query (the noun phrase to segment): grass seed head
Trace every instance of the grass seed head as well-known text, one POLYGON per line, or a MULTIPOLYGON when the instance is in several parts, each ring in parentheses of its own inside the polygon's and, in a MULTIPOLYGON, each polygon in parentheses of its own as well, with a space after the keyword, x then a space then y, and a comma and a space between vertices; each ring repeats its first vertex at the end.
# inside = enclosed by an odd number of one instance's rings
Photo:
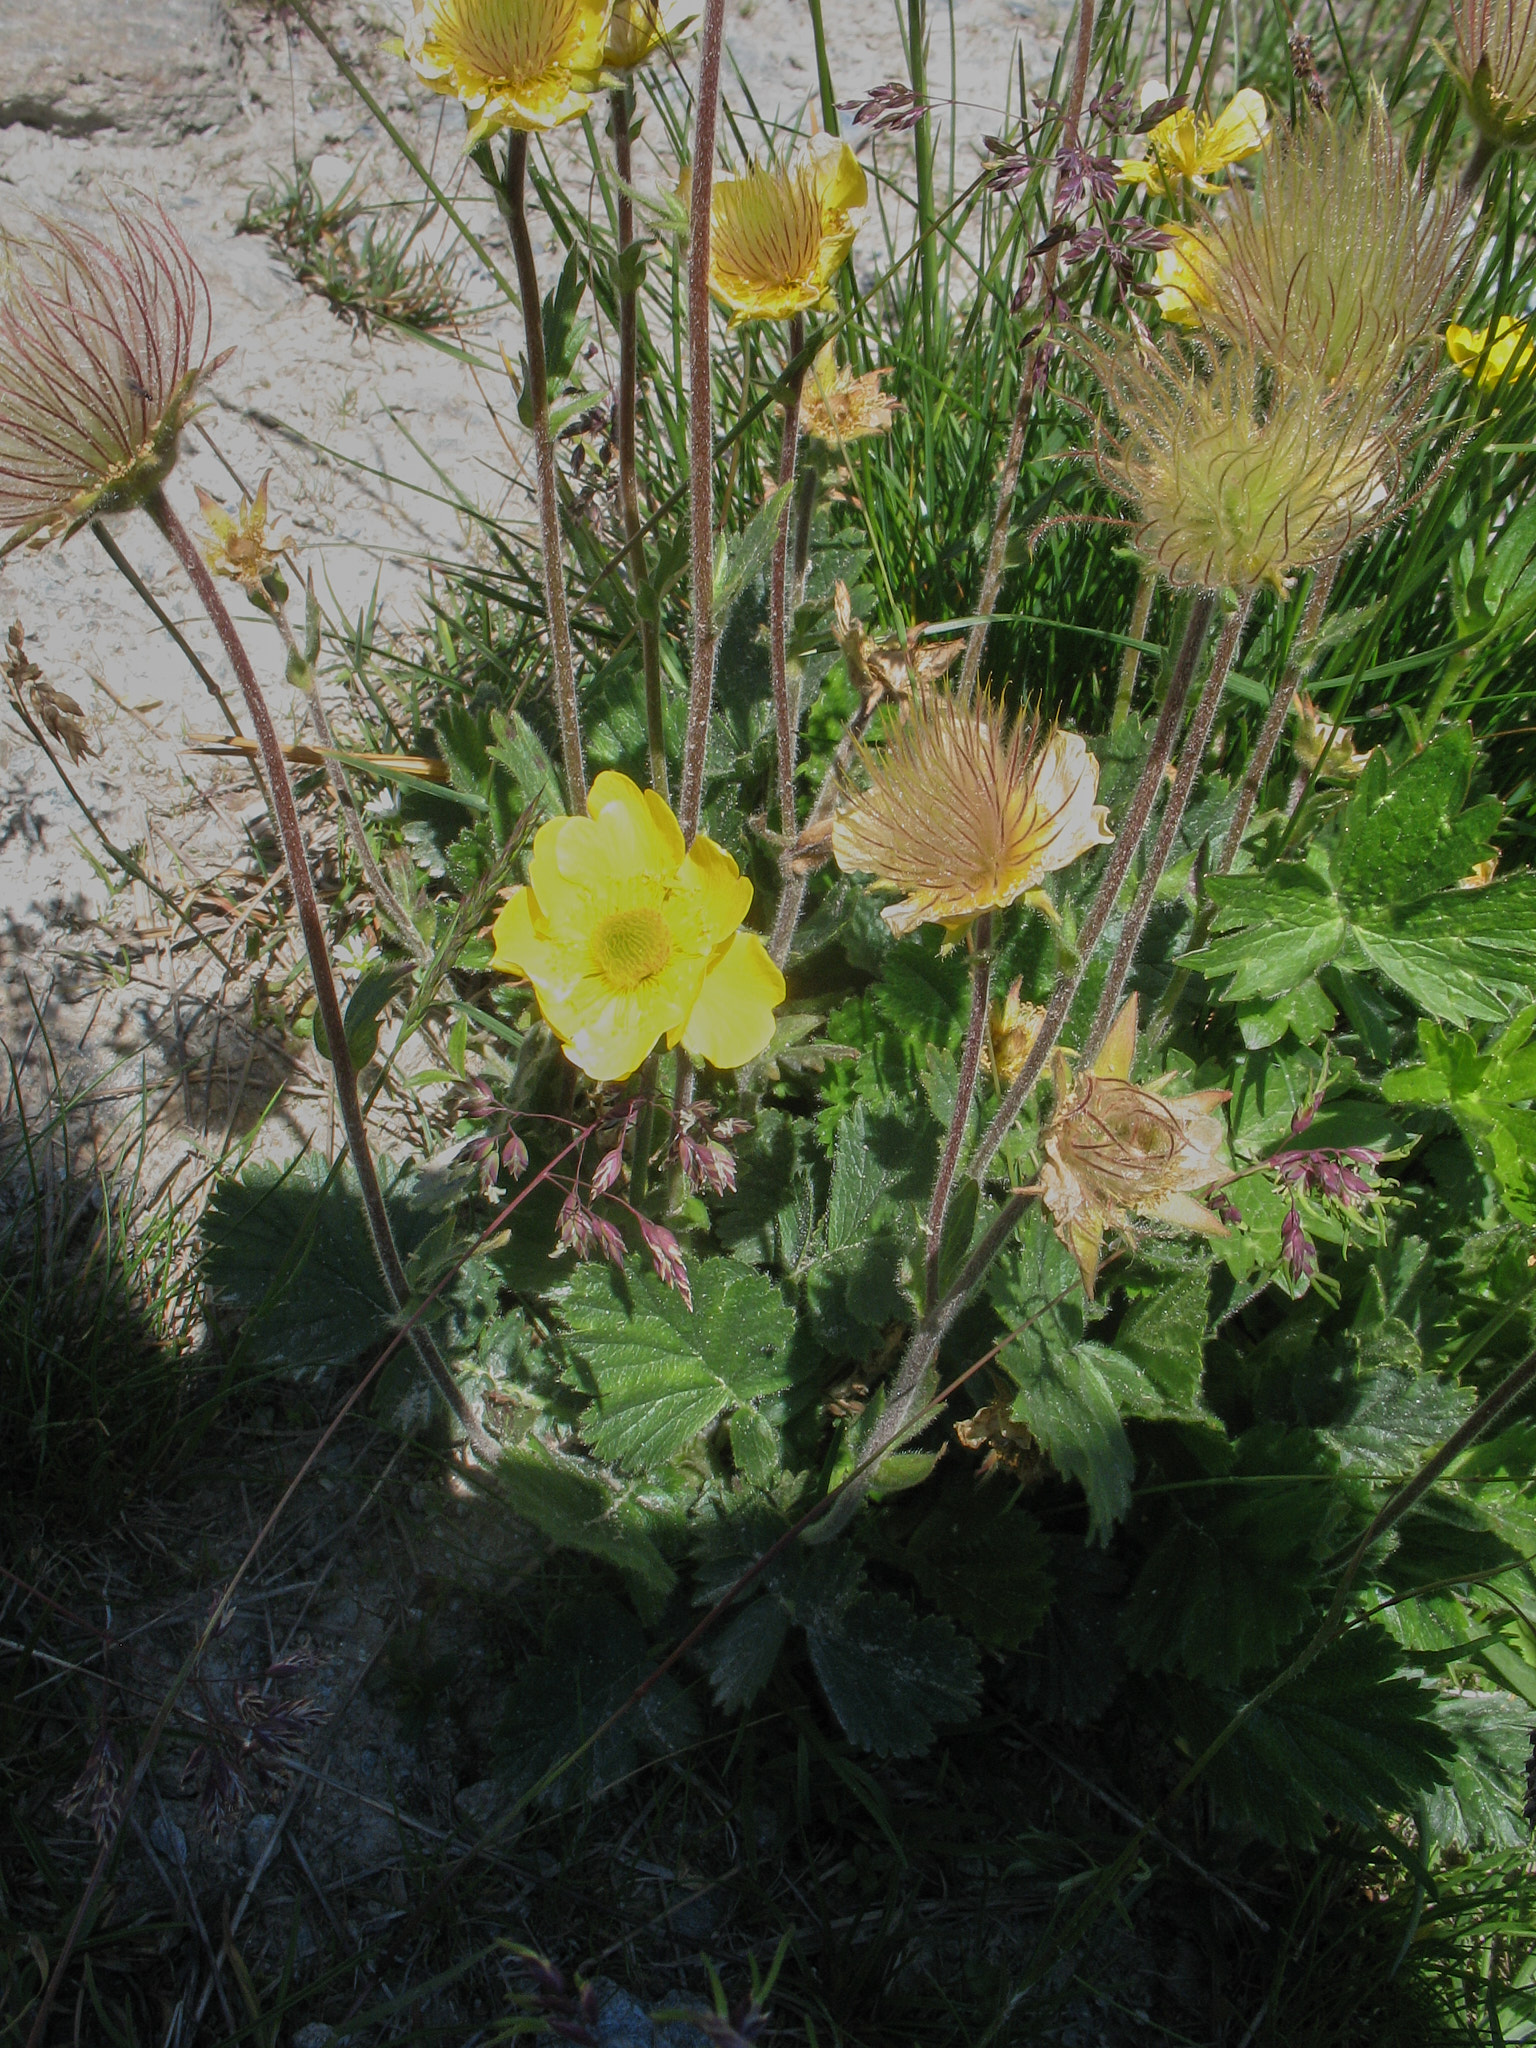
POLYGON ((116 246, 56 221, 40 220, 28 235, 6 235, 0 243, 0 530, 0 553, 37 534, 64 535, 98 515, 121 511, 143 502, 168 477, 200 383, 219 362, 209 363, 210 307, 206 281, 165 215, 119 211, 115 214, 116 246))
POLYGON ((1102 481, 1132 505, 1133 544, 1144 560, 1176 586, 1251 592, 1264 586, 1283 593, 1292 574, 1330 558, 1393 516, 1403 467, 1398 417, 1350 392, 1329 392, 1307 377, 1282 378, 1246 348, 1233 347, 1205 371, 1173 342, 1149 351, 1129 339, 1081 345, 1106 395, 1114 422, 1099 418, 1093 454, 1102 481))

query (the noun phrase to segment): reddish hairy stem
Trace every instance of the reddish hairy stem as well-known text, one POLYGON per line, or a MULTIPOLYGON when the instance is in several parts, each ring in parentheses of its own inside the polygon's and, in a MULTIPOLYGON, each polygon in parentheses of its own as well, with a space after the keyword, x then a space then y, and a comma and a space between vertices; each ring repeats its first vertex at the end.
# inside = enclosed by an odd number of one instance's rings
POLYGON ((1107 1036, 1175 839, 1206 750, 1218 707, 1252 606, 1252 594, 1245 596, 1225 623, 1208 678, 1188 727, 1179 765, 1147 863, 1143 879, 1122 930, 1109 967, 1083 1053, 1085 1063, 1092 1063, 1107 1036))
MULTIPOLYGON (((295 908, 315 984, 318 1014, 328 1045, 335 1093, 376 1256, 387 1288, 397 1308, 405 1308, 411 1291, 395 1241, 369 1144, 343 1018, 287 766, 258 679, 233 622, 202 557, 161 489, 145 505, 189 577, 239 681, 265 770, 295 908)), ((500 1449, 479 1422, 429 1336, 414 1328, 411 1339, 420 1361, 463 1428, 478 1457, 491 1462, 500 1449)))
MULTIPOLYGON (((1036 380, 1039 350, 1031 350, 1026 356, 1021 375, 1021 383, 1001 472, 987 558, 976 606, 977 623, 970 630, 958 688, 963 695, 975 684, 1003 579, 1011 518, 1036 380)), ((1079 0, 1079 16, 1072 82, 1063 121, 1063 139, 1072 145, 1077 142, 1091 56, 1095 19, 1095 0, 1079 0)), ((1054 285, 1059 252, 1053 247, 1044 257, 1042 271, 1042 303, 1049 303, 1054 285)), ((1052 224, 1061 218, 1059 174, 1052 224)))
MULTIPOLYGON (((788 493, 779 511, 770 575, 770 660, 777 733, 777 760, 780 830, 787 842, 794 837, 797 822, 794 789, 797 731, 797 707, 792 703, 787 672, 787 616, 786 593, 791 505, 788 493)), ((785 379, 786 392, 777 483, 782 488, 793 483, 798 445, 800 406, 805 367, 797 361, 804 349, 804 319, 798 313, 790 320, 788 343, 790 366, 785 379)))
POLYGON ((709 275, 712 225, 712 202, 725 0, 705 0, 701 29, 691 189, 687 284, 688 436, 691 520, 690 553, 693 642, 679 815, 685 841, 691 843, 698 830, 718 639, 713 606, 713 413, 711 379, 709 275))
POLYGON ((1194 598, 1144 768, 1110 852, 1100 886, 1077 940, 1077 968, 1058 979, 1026 1061, 977 1148, 970 1171, 980 1179, 1037 1080, 1065 1022, 1090 965, 1092 953, 1109 920, 1135 854, 1144 835, 1171 754, 1188 692, 1215 606, 1215 595, 1201 591, 1194 598))
MULTIPOLYGON (((617 458, 622 509, 636 603, 644 682, 649 773, 652 787, 670 802, 658 626, 650 611, 646 592, 648 569, 639 499, 637 463, 638 292, 626 289, 619 296, 619 366, 617 400, 617 458)), ((633 174, 629 85, 627 81, 611 93, 612 126, 618 182, 617 215, 620 255, 634 242, 633 174)))
POLYGON ((509 132, 503 211, 512 245, 522 311, 535 458, 540 539, 541 570, 568 800, 573 815, 586 812, 587 788, 564 577, 556 463, 549 419, 547 367, 544 349, 541 300, 526 211, 527 133, 509 132))
POLYGON ((986 1039, 990 1006, 992 917, 989 912, 977 920, 973 938, 971 1008, 958 1076, 957 1095, 927 1217, 926 1300, 931 1305, 938 1296, 941 1246, 949 1202, 975 1092, 982 1049, 986 1039))

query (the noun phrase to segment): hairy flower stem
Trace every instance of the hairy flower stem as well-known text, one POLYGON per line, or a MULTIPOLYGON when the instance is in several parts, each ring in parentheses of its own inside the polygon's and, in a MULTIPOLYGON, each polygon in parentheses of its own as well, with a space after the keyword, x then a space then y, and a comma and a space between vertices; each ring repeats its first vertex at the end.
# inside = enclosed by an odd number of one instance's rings
POLYGON ((1220 702, 1251 610, 1252 596, 1245 596, 1228 618, 1219 639, 1209 675, 1185 735, 1179 766, 1146 865, 1144 875, 1112 956, 1083 1053, 1085 1063, 1091 1063, 1102 1046, 1116 1012, 1160 882, 1203 760, 1220 702))
POLYGON ((819 464, 812 458, 801 463, 794 493, 793 528, 790 569, 790 586, 795 607, 802 601, 809 567, 813 523, 821 478, 819 464))
POLYGON ((654 1114, 661 1050, 659 1041, 645 1060, 638 1082, 638 1103, 633 1131, 629 1184, 630 1200, 638 1206, 644 1202, 649 1188, 650 1158, 653 1142, 654 1114))
POLYGON ((523 320, 527 373, 526 402, 535 454, 537 505, 540 529, 540 563, 567 796, 572 815, 586 811, 587 788, 564 575, 556 458, 550 425, 548 383, 538 279, 526 211, 527 133, 509 131, 504 179, 497 180, 489 144, 474 153, 477 164, 493 188, 511 240, 523 320))
POLYGON ((1193 599, 1144 767, 1110 850, 1101 883, 1077 939, 1077 966, 1058 980, 1024 1065, 973 1154, 970 1171, 980 1181, 999 1145, 1032 1090, 1059 1035, 1090 966, 1093 952, 1108 922, 1147 826, 1173 749, 1186 700, 1215 607, 1215 595, 1200 591, 1193 599))
POLYGON ((690 558, 693 641, 679 816, 685 841, 690 844, 698 831, 718 640, 713 605, 713 406, 711 378, 709 273, 712 229, 712 206, 725 0, 705 0, 701 27, 692 170, 687 278, 688 443, 690 504, 690 558))
MULTIPOLYGON (((1040 350, 1027 353, 1021 371, 1019 391, 999 479, 997 499, 982 582, 975 607, 976 621, 969 634, 958 686, 964 696, 976 682, 1004 574, 1013 507, 1040 364, 1040 350)), ((1063 139, 1071 145, 1077 142, 1091 59, 1095 19, 1095 0, 1079 0, 1079 16, 1072 82, 1063 121, 1063 139)), ((1043 258, 1040 303, 1048 306, 1053 295, 1059 251, 1052 247, 1043 258)), ((1061 219, 1058 176, 1058 197, 1053 209, 1053 226, 1061 219)))
MULTIPOLYGON (((796 834, 796 812, 794 788, 798 706, 792 701, 787 668, 787 618, 786 589, 791 505, 787 494, 779 512, 770 573, 770 662, 776 724, 780 830, 787 842, 796 834)), ((788 348, 790 363, 785 380, 784 415, 777 482, 781 489, 794 481, 804 364, 800 362, 805 340, 803 316, 795 315, 789 323, 788 348)))
POLYGON ((1487 171, 1499 153, 1498 146, 1487 139, 1480 137, 1459 182, 1459 194, 1464 201, 1469 201, 1477 195, 1487 171))
MULTIPOLYGON (((356 794, 324 705, 318 675, 311 672, 309 686, 304 692, 309 713, 325 757, 325 772, 377 909, 420 969, 430 967, 433 955, 387 881, 368 840, 356 794)), ((285 609, 274 603, 269 607, 291 658, 303 659, 285 609)))
MULTIPOLYGON (((395 1241, 369 1144, 343 1018, 286 763, 254 668, 207 566, 162 489, 157 489, 144 506, 180 560, 239 680, 266 773, 294 903, 314 979, 319 1015, 329 1049, 335 1092, 375 1252, 390 1295, 399 1310, 408 1306, 410 1287, 395 1241)), ((412 1343, 422 1364, 457 1419, 481 1460, 495 1460, 499 1448, 480 1423, 428 1334, 413 1327, 412 1343)))
POLYGON ((1156 573, 1144 568, 1137 588, 1127 632, 1128 642, 1123 651, 1109 728, 1111 733, 1117 732, 1129 717, 1140 661, 1141 649, 1138 643, 1144 640, 1157 585, 1156 573))
POLYGON ((971 1007, 958 1075, 957 1092, 943 1154, 940 1161, 926 1224, 927 1243, 925 1301, 933 1304, 939 1297, 941 1248, 950 1197, 969 1120, 989 1018, 992 959, 992 918, 989 912, 978 918, 972 934, 971 975, 971 1007))
MULTIPOLYGON (((876 703, 873 697, 862 703, 849 722, 825 774, 820 789, 799 835, 801 839, 830 814, 836 801, 838 787, 872 718, 876 703)), ((769 947, 770 956, 782 970, 788 957, 808 889, 809 873, 789 871, 779 901, 769 947)))
MULTIPOLYGON (((644 684, 649 773, 652 787, 670 803, 658 624, 648 583, 648 571, 638 490, 636 426, 638 383, 638 289, 623 289, 619 296, 619 364, 617 402, 617 457, 621 502, 636 602, 644 684)), ((618 241, 621 258, 634 242, 633 172, 631 126, 632 86, 627 82, 613 90, 610 100, 618 186, 617 209, 618 241)))

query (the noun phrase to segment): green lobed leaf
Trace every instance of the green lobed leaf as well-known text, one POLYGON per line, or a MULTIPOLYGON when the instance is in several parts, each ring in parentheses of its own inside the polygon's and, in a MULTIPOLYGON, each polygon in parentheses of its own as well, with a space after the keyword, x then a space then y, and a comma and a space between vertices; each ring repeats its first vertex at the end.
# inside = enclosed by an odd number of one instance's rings
POLYGON ((619 1464, 649 1470, 665 1465, 713 1425, 720 1414, 791 1384, 788 1356, 795 1329, 795 1315, 776 1284, 732 1259, 703 1257, 690 1262, 694 1307, 633 1260, 619 1276, 607 1264, 578 1266, 556 1302, 572 1352, 589 1373, 598 1399, 583 1419, 582 1434, 595 1451, 619 1464))
POLYGON ((606 1483, 601 1475, 577 1459, 552 1450, 532 1437, 504 1451, 496 1469, 495 1481, 510 1507, 554 1542, 585 1553, 614 1566, 653 1596, 665 1596, 675 1583, 675 1575, 649 1531, 644 1509, 606 1483))
POLYGON ((1394 768, 1381 748, 1373 752, 1345 807, 1330 862, 1334 887, 1351 913, 1364 913, 1378 906, 1402 905, 1454 887, 1492 852, 1491 837, 1503 809, 1496 799, 1488 799, 1463 810, 1476 763, 1476 749, 1468 728, 1459 726, 1445 730, 1394 768))
POLYGON ((1469 1031, 1448 1031, 1432 1020, 1421 1020, 1418 1033, 1423 1065, 1395 1070, 1384 1077, 1382 1091, 1388 1102, 1443 1106, 1457 1121, 1482 1167, 1494 1177, 1507 1209, 1521 1221, 1536 1222, 1536 1079, 1536 1045, 1531 1042, 1536 1023, 1536 1007, 1526 1007, 1481 1049, 1469 1031))
POLYGON ((906 1601, 892 1593, 864 1592, 846 1605, 826 1603, 807 1621, 807 1644, 813 1668, 847 1738, 855 1747, 896 1758, 920 1755, 932 1745, 939 1725, 970 1719, 976 1712, 981 1685, 975 1649, 941 1616, 919 1616, 906 1601))

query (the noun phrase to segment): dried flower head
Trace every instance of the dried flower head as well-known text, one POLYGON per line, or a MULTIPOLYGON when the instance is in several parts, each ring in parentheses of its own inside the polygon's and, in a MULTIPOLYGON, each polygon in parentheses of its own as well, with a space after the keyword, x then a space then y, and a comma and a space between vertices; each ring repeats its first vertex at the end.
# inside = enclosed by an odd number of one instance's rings
POLYGON ((856 378, 849 367, 836 365, 834 342, 828 341, 818 352, 805 379, 801 394, 800 432, 834 449, 856 440, 888 434, 900 402, 882 391, 882 380, 892 372, 884 366, 856 378))
POLYGON ((863 167, 848 144, 821 135, 786 165, 753 166, 740 176, 714 182, 709 286, 712 294, 732 311, 732 326, 752 320, 778 320, 831 304, 831 283, 849 256, 868 195, 863 167))
POLYGON ((1490 885, 1495 878, 1500 860, 1500 853, 1496 850, 1493 854, 1475 864, 1466 876, 1462 877, 1457 886, 1463 890, 1478 890, 1490 885))
POLYGON ((1026 1064, 1045 1014, 1044 1007, 1022 1000, 1022 979, 1016 979, 1010 986, 1002 1003, 992 1003, 989 1016, 988 1048, 994 1075, 1001 1089, 1006 1092, 1026 1064))
POLYGON ((943 676, 963 651, 964 640, 933 641, 922 624, 877 642, 851 610, 851 594, 841 578, 835 583, 833 598, 833 634, 845 662, 848 676, 861 695, 861 721, 863 725, 886 698, 908 701, 914 688, 920 689, 943 676))
POLYGON ((1193 1195, 1226 1176, 1225 1125, 1213 1111, 1229 1098, 1229 1090, 1206 1090, 1171 1099, 1161 1092, 1169 1076, 1147 1088, 1129 1081, 1137 1038, 1137 998, 1133 995, 1122 1007, 1093 1066, 1073 1079, 1063 1052, 1055 1057, 1056 1105, 1044 1137, 1041 1194, 1057 1234, 1077 1261, 1087 1295, 1092 1296, 1106 1232, 1140 1216, 1206 1235, 1225 1235, 1226 1227, 1218 1215, 1193 1195))
POLYGON ((210 308, 206 282, 167 217, 119 210, 115 215, 117 247, 53 220, 40 220, 28 235, 0 235, 0 535, 0 555, 36 534, 65 535, 93 517, 130 508, 146 499, 169 475, 198 387, 223 358, 209 364, 210 308))
POLYGON ((242 497, 237 512, 232 514, 199 485, 196 491, 203 518, 213 538, 201 551, 212 572, 240 583, 249 591, 257 588, 278 569, 290 541, 270 539, 267 534, 269 471, 262 479, 253 500, 242 497))
MULTIPOLYGON (((1216 174, 1257 154, 1264 146, 1269 134, 1268 108, 1262 94, 1251 88, 1242 88, 1217 118, 1208 118, 1181 102, 1149 128, 1146 155, 1118 163, 1119 182, 1138 185, 1151 195, 1164 196, 1187 189, 1209 190, 1216 174)), ((1142 87, 1141 102, 1145 111, 1170 103, 1166 84, 1150 81, 1142 87)))
POLYGON ((541 133, 585 114, 599 85, 612 0, 415 0, 399 47, 417 76, 438 93, 458 99, 465 109, 471 146, 504 129, 541 133))
POLYGON ((1529 322, 1501 315, 1492 330, 1470 328, 1453 323, 1446 328, 1446 352, 1451 363, 1464 376, 1476 382, 1480 390, 1492 392, 1507 382, 1513 383, 1527 378, 1536 366, 1536 339, 1528 335, 1529 322))
POLYGON ((1452 67, 1471 120, 1483 142, 1493 148, 1529 148, 1536 144, 1536 4, 1531 0, 1452 0, 1452 20, 1456 47, 1452 67))
POLYGON ((1099 420, 1093 455, 1101 479, 1133 505, 1133 545, 1173 585, 1251 591, 1264 586, 1283 592, 1292 573, 1335 555, 1388 518, 1395 508, 1403 468, 1401 434, 1393 414, 1350 393, 1329 393, 1305 377, 1277 378, 1248 348, 1232 347, 1205 374, 1173 342, 1145 351, 1128 337, 1107 348, 1080 343, 1099 378, 1118 425, 1099 420))
POLYGON ((1327 780, 1352 781, 1363 772, 1370 758, 1370 751, 1360 752, 1355 748, 1353 727, 1336 725, 1305 692, 1298 692, 1291 706, 1298 725, 1291 744, 1298 763, 1307 771, 1327 780))
POLYGON ((1373 92, 1360 119, 1316 115, 1284 133, 1267 161, 1260 193, 1235 188, 1221 212, 1176 243, 1185 265, 1208 287, 1197 313, 1210 332, 1246 346, 1257 356, 1305 373, 1325 385, 1384 390, 1396 381, 1417 350, 1438 333, 1456 289, 1460 268, 1460 204, 1453 191, 1428 186, 1392 129, 1383 99, 1373 92))
POLYGON ((834 856, 844 873, 866 873, 905 896, 882 913, 891 930, 900 936, 929 921, 957 930, 981 915, 1030 895, 1040 908, 1049 903, 1038 890, 1045 877, 1112 838, 1105 808, 1095 803, 1099 766, 1078 735, 1053 729, 1038 748, 1038 723, 1022 717, 1008 730, 1003 712, 984 694, 962 698, 930 688, 914 691, 909 712, 885 745, 860 749, 870 786, 848 798, 837 813, 832 834, 834 856))

